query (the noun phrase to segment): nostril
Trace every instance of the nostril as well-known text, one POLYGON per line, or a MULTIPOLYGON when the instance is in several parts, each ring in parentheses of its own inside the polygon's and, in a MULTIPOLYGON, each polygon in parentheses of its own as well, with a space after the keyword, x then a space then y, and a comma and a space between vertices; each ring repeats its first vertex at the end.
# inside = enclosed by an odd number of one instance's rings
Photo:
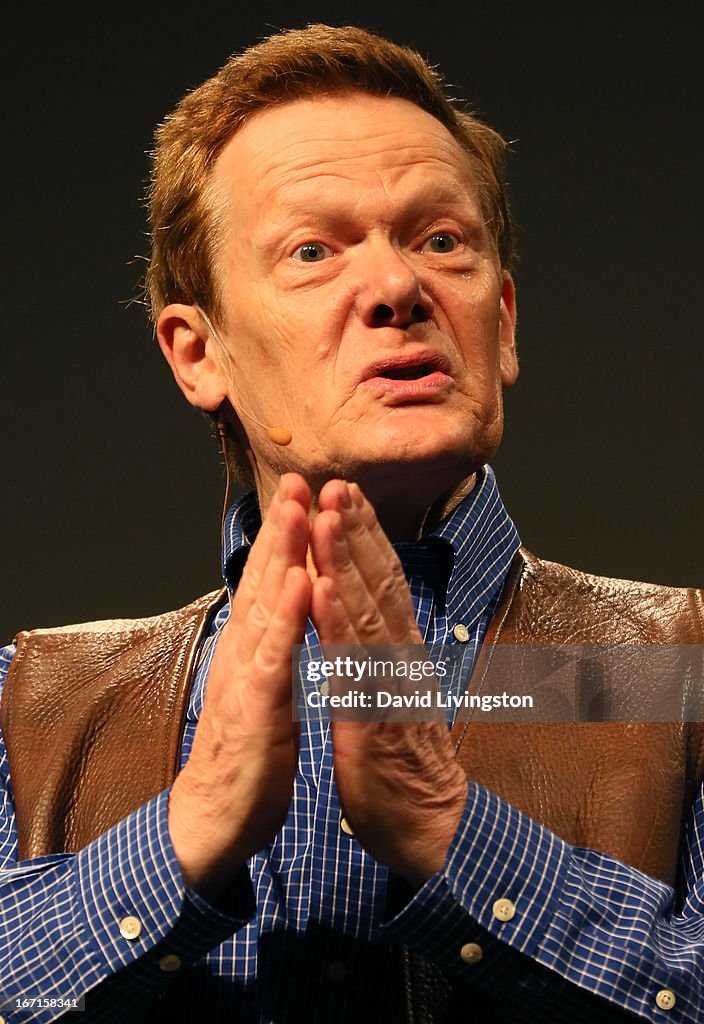
POLYGON ((424 322, 429 319, 429 313, 427 309, 420 304, 415 304, 412 309, 411 314, 411 318, 413 322, 424 322))
POLYGON ((374 319, 378 322, 386 322, 393 319, 394 313, 393 309, 389 306, 384 304, 378 304, 374 310, 374 319))

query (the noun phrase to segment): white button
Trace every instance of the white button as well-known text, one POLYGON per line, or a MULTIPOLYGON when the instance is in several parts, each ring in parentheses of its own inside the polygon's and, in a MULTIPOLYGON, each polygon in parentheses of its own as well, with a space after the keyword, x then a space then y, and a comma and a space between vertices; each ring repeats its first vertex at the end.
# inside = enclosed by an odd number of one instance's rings
POLYGON ((345 964, 340 961, 331 961, 328 965, 326 971, 329 980, 339 983, 345 980, 347 976, 347 968, 345 964))
POLYGON ((676 1002, 676 997, 672 990, 665 988, 657 993, 655 1000, 657 1005, 660 1009, 667 1010, 673 1008, 676 1002))
POLYGON ((178 955, 174 954, 165 954, 159 961, 159 967, 162 972, 172 972, 176 971, 181 967, 182 961, 178 955))
POLYGON ((320 686, 319 690, 320 694, 326 697, 329 696, 330 690, 330 684, 328 680, 325 680, 320 686))
POLYGON ((476 963, 482 959, 483 955, 483 949, 478 943, 467 943, 461 947, 460 954, 461 959, 466 963, 471 964, 476 963))
POLYGON ((468 642, 469 636, 469 631, 464 624, 456 624, 453 629, 453 633, 455 637, 459 642, 464 643, 468 642))
POLYGON ((504 898, 494 902, 492 909, 493 915, 499 920, 505 922, 510 921, 515 915, 516 909, 512 901, 504 898))
POLYGON ((354 836, 354 832, 346 819, 343 815, 340 820, 340 826, 343 832, 350 836, 354 836))
POLYGON ((142 925, 138 918, 131 916, 121 919, 119 926, 120 933, 123 938, 130 940, 136 940, 142 932, 142 925))

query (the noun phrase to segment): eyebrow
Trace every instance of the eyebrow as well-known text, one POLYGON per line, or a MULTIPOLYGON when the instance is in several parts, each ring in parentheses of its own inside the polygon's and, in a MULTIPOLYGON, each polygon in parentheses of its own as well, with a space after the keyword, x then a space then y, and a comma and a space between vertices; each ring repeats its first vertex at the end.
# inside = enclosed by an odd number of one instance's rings
MULTIPOLYGON (((285 196, 280 202, 281 219, 277 218, 277 226, 272 228, 265 222, 260 240, 265 250, 273 252, 279 248, 285 239, 299 224, 302 228, 309 224, 311 229, 332 230, 351 230, 360 221, 357 216, 348 212, 348 208, 339 197, 319 198, 308 197, 299 201, 292 197, 285 196)), ((400 216, 405 221, 420 220, 438 215, 445 211, 448 215, 457 217, 466 227, 471 237, 480 237, 486 228, 478 198, 446 186, 440 186, 426 191, 421 189, 405 201, 400 216)))

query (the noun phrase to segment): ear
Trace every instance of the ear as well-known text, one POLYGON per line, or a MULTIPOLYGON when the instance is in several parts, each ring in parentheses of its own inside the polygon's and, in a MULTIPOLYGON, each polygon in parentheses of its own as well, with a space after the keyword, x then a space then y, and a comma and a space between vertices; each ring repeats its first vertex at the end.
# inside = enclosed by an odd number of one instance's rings
POLYGON ((210 331, 197 307, 176 302, 165 307, 158 319, 156 331, 161 350, 170 366, 178 385, 187 399, 192 405, 207 411, 215 411, 227 396, 227 383, 219 364, 214 357, 216 343, 211 336, 210 331))
POLYGON ((503 280, 499 316, 500 369, 502 385, 506 387, 511 386, 516 381, 519 371, 516 347, 516 331, 517 313, 515 287, 513 279, 510 273, 506 270, 502 271, 503 280))

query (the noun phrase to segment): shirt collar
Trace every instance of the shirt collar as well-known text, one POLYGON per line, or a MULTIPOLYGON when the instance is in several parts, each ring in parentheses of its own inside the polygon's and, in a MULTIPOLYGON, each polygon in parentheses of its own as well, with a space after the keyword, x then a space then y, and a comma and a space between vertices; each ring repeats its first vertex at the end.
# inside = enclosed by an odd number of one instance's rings
POLYGON ((223 578, 229 590, 233 592, 237 585, 249 550, 253 543, 261 526, 261 515, 256 492, 252 489, 232 504, 227 511, 223 525, 222 550, 222 568, 223 578))
POLYGON ((475 487, 443 521, 429 535, 447 548, 451 565, 446 590, 446 614, 449 621, 470 626, 498 593, 520 544, 519 535, 503 504, 493 471, 488 464, 478 469, 475 487))
MULTIPOLYGON (((469 625, 496 595, 501 586, 520 543, 519 535, 502 502, 491 466, 486 465, 478 470, 475 487, 433 531, 416 542, 402 542, 394 545, 408 575, 419 574, 431 584, 445 609, 449 620, 469 625)), ((225 518, 223 534, 223 577, 231 592, 236 586, 249 550, 262 523, 256 492, 250 491, 230 506, 225 518)))

